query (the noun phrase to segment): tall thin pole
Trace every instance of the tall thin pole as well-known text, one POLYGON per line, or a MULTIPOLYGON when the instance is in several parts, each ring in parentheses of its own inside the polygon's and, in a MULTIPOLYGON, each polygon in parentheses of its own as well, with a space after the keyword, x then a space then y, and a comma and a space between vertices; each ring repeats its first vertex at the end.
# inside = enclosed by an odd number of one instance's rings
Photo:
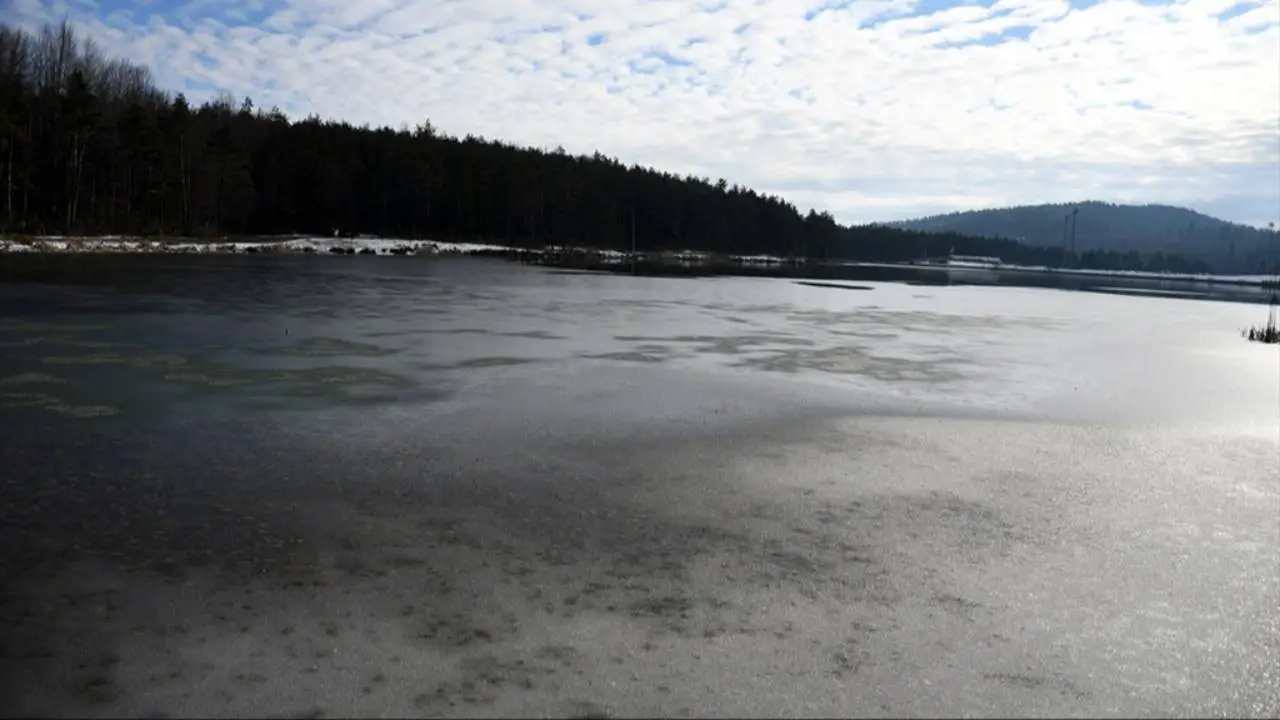
POLYGON ((1063 238, 1062 249, 1063 253, 1060 266, 1065 267, 1066 263, 1070 215, 1064 215, 1063 238))
POLYGON ((1070 252, 1074 255, 1076 248, 1076 241, 1077 217, 1079 210, 1078 206, 1077 208, 1073 208, 1071 216, 1071 235, 1070 252))
POLYGON ((1274 254, 1274 248, 1276 233, 1274 222, 1268 222, 1268 236, 1269 240, 1268 261, 1271 267, 1271 273, 1278 275, 1274 280, 1280 283, 1280 268, 1277 267, 1274 254))
POLYGON ((636 264, 636 243, 635 220, 635 207, 633 202, 631 209, 631 271, 633 275, 635 274, 636 264))

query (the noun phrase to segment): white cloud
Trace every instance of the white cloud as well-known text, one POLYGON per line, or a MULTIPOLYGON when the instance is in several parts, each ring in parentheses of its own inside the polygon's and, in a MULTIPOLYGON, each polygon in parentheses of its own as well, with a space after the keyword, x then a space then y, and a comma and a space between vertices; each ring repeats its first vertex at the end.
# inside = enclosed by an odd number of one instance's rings
MULTIPOLYGON (((179 90, 187 80, 211 84, 291 112, 396 126, 428 119, 443 130, 588 153, 594 150, 677 172, 719 177, 831 211, 845 221, 884 220, 936 210, 1087 198, 1211 205, 1235 219, 1257 222, 1280 211, 1280 0, 1243 3, 1225 0, 1174 0, 1167 3, 1103 0, 1075 10, 1064 0, 998 0, 989 8, 966 5, 915 15, 915 0, 619 0, 602 5, 586 0, 292 0, 274 4, 196 1, 159 16, 160 7, 99 17, 72 6, 70 15, 107 50, 150 65, 162 83, 179 90), (200 55, 213 59, 213 70, 201 68, 200 55)), ((55 6, 30 0, 2 0, 20 18, 51 17, 55 6)))

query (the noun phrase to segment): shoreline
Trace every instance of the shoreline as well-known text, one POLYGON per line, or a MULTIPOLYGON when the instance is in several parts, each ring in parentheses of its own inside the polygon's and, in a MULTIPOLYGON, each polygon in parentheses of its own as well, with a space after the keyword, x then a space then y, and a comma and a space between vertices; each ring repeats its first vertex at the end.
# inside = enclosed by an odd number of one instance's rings
POLYGON ((695 269, 734 267, 762 267, 777 268, 807 266, 888 268, 931 272, 988 272, 997 274, 1120 278, 1213 284, 1280 289, 1280 277, 1265 275, 1187 274, 1143 271, 1008 265, 991 267, 962 263, 942 265, 819 260, 758 255, 725 255, 693 250, 630 253, 620 250, 549 245, 535 248, 499 244, 373 237, 322 237, 302 235, 223 237, 208 239, 114 235, 92 236, 0 236, 0 254, 172 254, 229 255, 252 254, 329 254, 333 255, 424 256, 451 255, 502 257, 562 267, 600 266, 607 269, 631 263, 695 269))
POLYGON ((560 264, 567 260, 595 262, 607 265, 660 262, 690 267, 725 265, 779 266, 805 264, 806 260, 760 255, 724 255, 692 250, 633 253, 609 249, 570 247, 552 245, 534 248, 498 244, 373 237, 320 237, 303 235, 230 237, 207 239, 106 235, 102 236, 0 236, 0 254, 191 254, 214 255, 269 254, 396 255, 456 255, 513 257, 560 264))
POLYGON ((955 271, 1005 273, 1025 275, 1030 274, 1088 277, 1115 277, 1147 280, 1193 282, 1265 287, 1280 286, 1280 279, 1269 275, 1251 275, 1200 273, 1176 273, 1135 270, 1080 268, 1059 268, 1044 266, 1005 265, 989 266, 972 263, 954 263, 947 265, 937 265, 910 263, 854 263, 854 265, 900 268, 910 268, 926 271, 942 272, 955 271))
POLYGON ((101 236, 50 236, 0 237, 0 253, 75 254, 243 254, 260 253, 305 254, 311 253, 356 254, 363 250, 365 254, 408 254, 471 253, 489 251, 508 251, 516 249, 492 244, 440 242, 422 239, 346 238, 323 238, 308 236, 254 236, 201 239, 181 237, 162 237, 105 235, 101 236))

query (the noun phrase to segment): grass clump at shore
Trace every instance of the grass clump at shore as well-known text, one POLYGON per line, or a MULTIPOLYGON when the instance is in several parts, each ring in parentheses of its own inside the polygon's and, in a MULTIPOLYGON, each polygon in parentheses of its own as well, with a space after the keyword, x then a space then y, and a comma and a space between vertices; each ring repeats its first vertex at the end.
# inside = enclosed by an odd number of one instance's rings
POLYGON ((1268 325, 1260 327, 1257 326, 1251 327, 1242 333, 1245 338, 1253 342, 1258 342, 1266 344, 1280 344, 1280 328, 1273 323, 1269 323, 1268 325))
POLYGON ((1264 326, 1253 326, 1242 332, 1243 336, 1250 341, 1268 344, 1280 344, 1280 328, 1277 324, 1277 309, 1280 305, 1280 297, 1274 294, 1271 298, 1267 322, 1264 326))

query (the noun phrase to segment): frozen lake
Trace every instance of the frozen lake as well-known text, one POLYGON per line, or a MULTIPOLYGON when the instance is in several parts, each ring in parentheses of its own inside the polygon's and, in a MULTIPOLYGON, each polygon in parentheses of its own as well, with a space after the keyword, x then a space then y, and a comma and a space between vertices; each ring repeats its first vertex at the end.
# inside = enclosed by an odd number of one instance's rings
POLYGON ((826 715, 1276 715, 1280 696, 1280 349, 1243 342, 1240 329, 1265 320, 1265 306, 1023 288, 854 283, 862 289, 766 278, 685 279, 578 273, 470 258, 64 257, 32 283, 29 268, 0 258, 0 547, 0 714, 87 715, 826 715))

